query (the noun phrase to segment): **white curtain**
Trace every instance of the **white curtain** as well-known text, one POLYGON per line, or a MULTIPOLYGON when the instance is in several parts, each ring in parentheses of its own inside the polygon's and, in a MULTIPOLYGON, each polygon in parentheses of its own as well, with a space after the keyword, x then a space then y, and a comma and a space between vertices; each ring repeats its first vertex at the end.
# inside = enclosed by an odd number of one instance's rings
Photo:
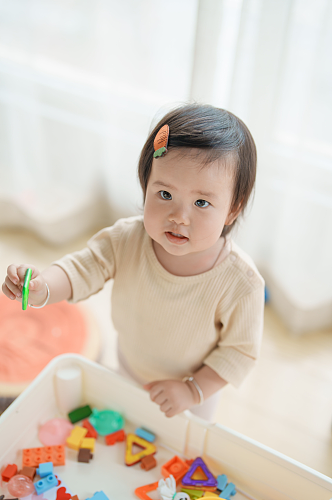
POLYGON ((193 84, 193 97, 231 110, 247 123, 254 136, 258 149, 258 174, 255 200, 252 211, 238 232, 236 239, 253 257, 262 271, 270 288, 273 302, 293 331, 303 331, 332 324, 332 130, 331 122, 332 104, 332 3, 328 0, 227 0, 200 2, 199 9, 193 84), (208 61, 205 54, 211 55, 208 61))
POLYGON ((251 254, 266 278, 274 304, 295 332, 332 324, 332 146, 330 117, 332 109, 332 3, 328 0, 175 0, 165 2, 159 0, 65 0, 0 0, 0 174, 0 224, 29 224, 46 237, 61 242, 108 215, 102 202, 104 193, 113 216, 137 213, 141 205, 141 195, 136 176, 137 159, 153 118, 172 105, 191 99, 230 109, 247 123, 257 144, 259 161, 256 192, 253 207, 236 234, 237 241, 251 254), (6 204, 7 216, 1 209, 1 204, 6 204))
POLYGON ((171 0, 166 3, 159 0, 11 0, 0 0, 0 124, 1 136, 0 159, 0 225, 26 225, 50 241, 61 243, 93 225, 104 222, 108 205, 112 207, 111 218, 137 212, 142 202, 137 180, 136 167, 140 150, 146 138, 152 118, 162 105, 189 99, 196 25, 197 0, 171 0), (102 203, 105 197, 109 204, 102 203))

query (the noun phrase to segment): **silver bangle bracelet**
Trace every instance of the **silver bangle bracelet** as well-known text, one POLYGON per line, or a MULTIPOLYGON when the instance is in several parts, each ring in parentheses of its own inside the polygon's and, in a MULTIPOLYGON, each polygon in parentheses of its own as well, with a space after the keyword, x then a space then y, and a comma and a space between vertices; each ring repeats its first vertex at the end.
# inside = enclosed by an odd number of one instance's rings
POLYGON ((47 292, 47 296, 45 302, 41 305, 40 306, 36 306, 28 304, 29 306, 29 307, 38 309, 41 308, 42 308, 47 305, 48 301, 49 301, 50 295, 49 287, 48 286, 46 282, 45 285, 46 283, 47 292))
POLYGON ((188 382, 186 381, 192 382, 196 389, 199 395, 200 400, 198 404, 200 407, 204 402, 204 396, 202 391, 199 385, 195 379, 193 378, 195 377, 189 376, 191 377, 186 377, 181 381, 186 382, 188 382))

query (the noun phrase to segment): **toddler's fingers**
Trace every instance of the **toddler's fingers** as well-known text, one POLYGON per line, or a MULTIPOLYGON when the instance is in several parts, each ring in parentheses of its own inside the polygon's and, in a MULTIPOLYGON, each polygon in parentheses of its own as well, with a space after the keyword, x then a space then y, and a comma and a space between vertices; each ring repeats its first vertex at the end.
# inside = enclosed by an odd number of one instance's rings
POLYGON ((157 396, 153 397, 150 393, 150 396, 151 400, 160 406, 166 403, 168 400, 166 395, 165 392, 160 392, 157 396))
MULTIPOLYGON (((150 390, 150 397, 152 401, 157 402, 157 400, 158 396, 162 394, 164 391, 162 384, 157 384, 159 385, 154 385, 150 390)), ((160 396, 158 400, 159 402, 160 398, 160 396)), ((164 400, 160 401, 163 402, 164 400)))
POLYGON ((8 266, 7 271, 7 275, 11 281, 15 284, 19 283, 20 279, 18 275, 17 270, 19 266, 15 264, 12 264, 8 266))
MULTIPOLYGON (((17 297, 21 297, 22 296, 21 289, 18 287, 20 286, 15 285, 12 281, 8 276, 6 276, 4 284, 6 287, 15 298, 17 297)), ((8 296, 7 293, 6 295, 8 296)))
POLYGON ((27 271, 30 267, 31 271, 32 269, 31 280, 35 278, 39 275, 39 271, 33 266, 31 265, 27 265, 23 264, 25 265, 19 265, 17 268, 17 273, 22 283, 24 283, 25 276, 27 271))
POLYGON ((168 412, 172 410, 172 406, 170 402, 168 401, 170 400, 166 400, 161 406, 160 404, 160 410, 164 412, 166 414, 168 412))
POLYGON ((143 388, 148 391, 150 391, 151 388, 156 384, 158 384, 158 381, 154 382, 151 382, 143 385, 143 388))
POLYGON ((43 290, 45 287, 45 282, 41 275, 38 275, 36 278, 32 279, 31 280, 29 286, 29 290, 32 290, 37 292, 43 290))
POLYGON ((2 285, 2 290, 5 296, 7 296, 9 299, 14 300, 16 297, 9 289, 4 282, 2 285))

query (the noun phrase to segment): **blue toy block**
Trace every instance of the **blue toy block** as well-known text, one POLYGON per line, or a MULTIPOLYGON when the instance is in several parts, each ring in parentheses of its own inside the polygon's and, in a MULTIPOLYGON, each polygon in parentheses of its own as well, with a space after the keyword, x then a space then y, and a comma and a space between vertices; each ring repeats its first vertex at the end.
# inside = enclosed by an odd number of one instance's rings
POLYGON ((226 487, 227 483, 228 480, 226 475, 224 474, 217 476, 217 489, 219 489, 221 491, 226 487))
POLYGON ((142 428, 138 428, 134 431, 137 436, 142 438, 149 442, 154 442, 156 436, 152 433, 142 428))
POLYGON ((230 482, 231 483, 228 483, 225 489, 221 492, 219 496, 223 499, 230 500, 230 496, 232 496, 236 494, 236 489, 234 484, 230 482))
POLYGON ((39 495, 52 488, 58 485, 58 481, 56 477, 52 474, 49 474, 49 475, 38 481, 39 482, 34 483, 34 485, 37 495, 39 495))
POLYGON ((53 474, 53 463, 51 462, 47 462, 39 464, 39 466, 36 470, 36 473, 42 478, 47 476, 51 474, 53 474))
POLYGON ((88 500, 109 500, 105 493, 101 490, 102 491, 96 492, 94 493, 93 497, 85 499, 88 500))

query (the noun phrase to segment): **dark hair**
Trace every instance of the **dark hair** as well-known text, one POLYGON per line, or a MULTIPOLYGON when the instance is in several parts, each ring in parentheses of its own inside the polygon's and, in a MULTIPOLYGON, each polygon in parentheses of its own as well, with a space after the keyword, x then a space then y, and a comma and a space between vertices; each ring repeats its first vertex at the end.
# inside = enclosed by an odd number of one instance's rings
MULTIPOLYGON (((237 117, 228 111, 208 105, 188 104, 177 108, 167 113, 152 130, 142 150, 139 161, 138 172, 140 182, 145 200, 147 186, 151 171, 154 149, 153 144, 156 134, 163 125, 169 124, 169 135, 168 150, 179 148, 194 148, 205 154, 202 162, 205 166, 220 158, 229 157, 234 170, 234 190, 230 211, 234 213, 241 209, 242 213, 248 202, 255 183, 257 157, 255 143, 246 125, 237 117)), ((229 233, 236 223, 236 218, 232 224, 224 227, 222 234, 224 236, 229 233)))

